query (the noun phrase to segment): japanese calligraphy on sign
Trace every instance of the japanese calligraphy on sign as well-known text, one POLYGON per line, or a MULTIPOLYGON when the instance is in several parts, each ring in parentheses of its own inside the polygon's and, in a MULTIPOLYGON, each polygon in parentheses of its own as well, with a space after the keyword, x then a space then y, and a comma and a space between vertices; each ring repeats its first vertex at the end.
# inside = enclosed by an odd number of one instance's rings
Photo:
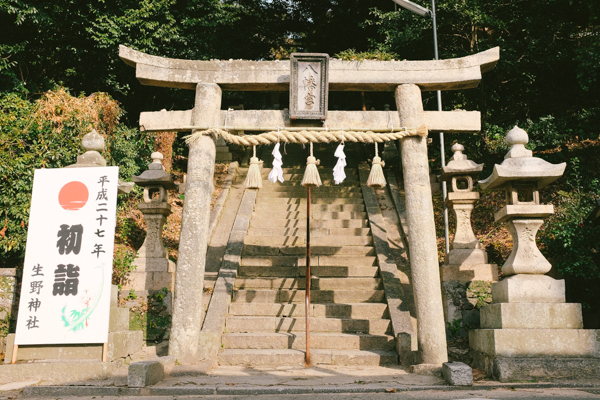
POLYGON ((328 90, 328 66, 329 56, 326 54, 317 54, 305 53, 299 54, 293 53, 290 60, 291 65, 290 84, 290 119, 312 119, 325 120, 327 112, 328 90))
POLYGON ((96 168, 44 169, 35 171, 21 294, 15 341, 15 345, 50 344, 105 343, 108 339, 108 332, 113 252, 118 178, 118 167, 100 167, 96 168))

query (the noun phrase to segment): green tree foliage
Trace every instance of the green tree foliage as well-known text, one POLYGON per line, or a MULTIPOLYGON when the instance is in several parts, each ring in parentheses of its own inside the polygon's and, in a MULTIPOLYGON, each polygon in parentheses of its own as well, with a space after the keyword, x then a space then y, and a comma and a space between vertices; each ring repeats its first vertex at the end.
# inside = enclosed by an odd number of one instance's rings
POLYGON ((214 0, 124 0, 116 2, 107 1, 49 0, 0 0, 0 24, 11 27, 3 32, 3 43, 0 47, 0 91, 40 92, 50 89, 58 84, 68 87, 76 93, 108 92, 125 106, 129 113, 137 118, 139 111, 176 107, 190 108, 193 103, 193 93, 144 87, 137 82, 131 69, 118 58, 118 45, 126 45, 147 53, 183 59, 238 58, 257 59, 269 57, 273 50, 287 37, 285 1, 276 0, 267 2, 255 0, 226 1, 214 0), (128 99, 127 94, 136 94, 128 99))
POLYGON ((107 143, 104 155, 109 165, 119 165, 121 178, 129 181, 132 174, 138 174, 141 169, 145 169, 152 147, 152 139, 146 135, 118 123, 118 119, 123 113, 118 104, 107 95, 102 93, 97 93, 87 97, 73 98, 63 88, 47 93, 36 101, 28 101, 16 93, 0 94, 0 163, 0 219, 0 267, 13 267, 20 264, 24 255, 34 170, 40 168, 59 168, 75 163, 77 155, 82 154, 81 139, 84 135, 94 129, 103 134, 107 143))

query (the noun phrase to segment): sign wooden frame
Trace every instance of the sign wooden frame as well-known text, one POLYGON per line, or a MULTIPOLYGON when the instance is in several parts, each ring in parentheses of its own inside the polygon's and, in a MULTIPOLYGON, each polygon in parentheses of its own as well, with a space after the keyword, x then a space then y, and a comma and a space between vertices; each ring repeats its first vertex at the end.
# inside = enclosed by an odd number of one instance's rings
POLYGON ((329 84, 329 55, 324 53, 293 53, 290 59, 290 106, 289 111, 291 120, 325 120, 327 116, 329 84))

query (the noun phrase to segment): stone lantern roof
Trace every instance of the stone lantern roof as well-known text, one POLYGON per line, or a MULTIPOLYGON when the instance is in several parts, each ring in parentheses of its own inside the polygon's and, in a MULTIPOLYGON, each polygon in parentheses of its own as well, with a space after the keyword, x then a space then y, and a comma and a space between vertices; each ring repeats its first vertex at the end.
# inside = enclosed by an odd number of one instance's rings
POLYGON ((160 152, 154 152, 151 156, 153 162, 149 164, 148 169, 138 176, 133 176, 132 178, 136 185, 143 187, 152 186, 161 186, 168 190, 176 189, 177 187, 172 180, 170 174, 166 173, 162 164, 163 156, 160 152))
POLYGON ((457 143, 452 146, 451 149, 454 153, 448 164, 442 167, 442 173, 437 180, 441 181, 449 181, 453 176, 460 175, 468 175, 475 178, 483 169, 483 164, 478 164, 473 161, 468 159, 466 155, 462 152, 465 150, 463 145, 457 143))
POLYGON ((506 136, 505 141, 510 147, 509 151, 505 156, 505 160, 500 164, 496 164, 492 173, 488 178, 478 181, 482 190, 504 190, 506 183, 515 181, 536 182, 538 190, 546 186, 563 175, 567 163, 556 164, 552 164, 542 159, 532 156, 532 151, 525 148, 525 144, 529 142, 527 133, 516 125, 506 136))

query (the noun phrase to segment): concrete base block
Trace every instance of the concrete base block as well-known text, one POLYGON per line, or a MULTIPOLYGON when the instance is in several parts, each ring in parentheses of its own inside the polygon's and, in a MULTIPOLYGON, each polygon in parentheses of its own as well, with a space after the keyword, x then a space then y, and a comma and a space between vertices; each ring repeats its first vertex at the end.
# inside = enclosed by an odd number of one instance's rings
POLYGON ((434 364, 417 364, 415 365, 411 365, 408 369, 410 373, 421 375, 426 375, 442 377, 442 365, 434 364))
POLYGON ((485 250, 481 249, 452 249, 447 255, 445 259, 445 264, 449 265, 456 264, 487 264, 487 254, 485 250))
POLYGON ((565 285, 564 280, 557 280, 545 275, 528 275, 522 274, 508 277, 502 281, 492 285, 492 297, 494 303, 565 303, 565 285))
POLYGON ((175 279, 175 272, 161 271, 149 272, 151 271, 134 271, 129 274, 127 283, 122 287, 125 289, 133 289, 137 291, 150 290, 159 290, 166 287, 168 291, 173 292, 175 279))
POLYGON ((122 359, 117 361, 104 363, 96 362, 83 363, 78 362, 44 363, 28 363, 9 365, 0 365, 0 384, 24 381, 37 381, 52 382, 56 384, 74 382, 86 380, 97 380, 110 378, 123 364, 122 359))
POLYGON ((216 364, 216 357, 220 349, 221 341, 221 334, 214 332, 205 330, 200 332, 199 341, 198 360, 206 360, 212 362, 216 364))
POLYGON ((532 358, 539 357, 600 357, 600 341, 598 341, 600 330, 568 329, 477 329, 469 331, 469 341, 471 349, 475 350, 492 357, 528 357, 532 358))
POLYGON ((473 386, 473 380, 472 369, 467 364, 460 362, 447 362, 442 364, 442 375, 444 379, 451 385, 456 386, 473 386))
POLYGON ((128 387, 146 387, 160 382, 169 376, 175 365, 175 358, 171 356, 163 357, 158 359, 133 363, 129 365, 128 372, 128 387))
MULTIPOLYGON (((73 360, 102 361, 103 344, 74 344, 72 345, 37 345, 19 346, 17 354, 17 361, 64 361, 73 360)), ((125 357, 141 350, 143 343, 143 331, 121 331, 119 332, 109 332, 108 339, 107 360, 110 361, 125 357)), ((7 335, 7 352, 5 356, 5 363, 11 363, 14 343, 14 334, 7 335)))
POLYGON ((107 356, 107 360, 112 360, 125 357, 131 354, 141 351, 143 344, 143 331, 129 331, 113 332, 109 333, 109 342, 107 356))
POLYGON ((559 378, 566 379, 570 378, 577 379, 597 379, 600 374, 600 358, 594 358, 521 358, 503 357, 495 358, 479 352, 474 352, 474 357, 473 366, 484 371, 495 379, 501 382, 528 381, 528 380, 541 381, 547 381, 559 378))
POLYGON ((166 258, 136 258, 132 264, 137 267, 135 271, 138 272, 142 272, 146 271, 151 272, 175 272, 175 262, 171 261, 166 258))
POLYGON ((409 366, 417 363, 418 355, 418 346, 416 334, 411 334, 406 332, 402 332, 397 335, 396 342, 397 350, 399 358, 399 361, 401 365, 409 366))
POLYGON ((125 331, 129 330, 129 308, 113 307, 110 310, 109 328, 109 332, 125 331))
POLYGON ((457 281, 461 283, 465 283, 477 280, 497 282, 498 280, 498 269, 496 264, 460 264, 456 265, 442 265, 440 268, 440 277, 442 282, 453 281, 457 281))
POLYGON ((499 303, 497 304, 491 304, 481 309, 481 328, 486 329, 583 329, 583 324, 581 304, 571 303, 499 303))

